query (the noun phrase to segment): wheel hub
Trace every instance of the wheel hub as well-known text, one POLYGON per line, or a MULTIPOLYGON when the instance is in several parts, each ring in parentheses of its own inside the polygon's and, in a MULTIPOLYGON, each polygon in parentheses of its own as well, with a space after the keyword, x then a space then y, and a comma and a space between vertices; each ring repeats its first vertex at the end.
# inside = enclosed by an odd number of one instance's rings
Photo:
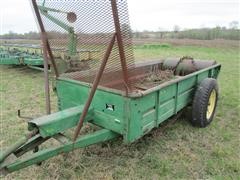
POLYGON ((206 115, 207 119, 210 119, 214 111, 215 106, 216 102, 216 90, 212 90, 212 91, 209 98, 208 104, 207 111, 206 115))

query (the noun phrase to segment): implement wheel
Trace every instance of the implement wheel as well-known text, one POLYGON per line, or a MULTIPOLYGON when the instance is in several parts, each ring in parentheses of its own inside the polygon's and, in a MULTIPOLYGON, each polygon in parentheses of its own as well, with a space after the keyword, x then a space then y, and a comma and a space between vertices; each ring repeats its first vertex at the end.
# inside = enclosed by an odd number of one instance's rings
POLYGON ((192 110, 192 114, 191 123, 195 126, 197 126, 203 128, 209 125, 213 119, 215 112, 217 104, 218 98, 218 85, 216 80, 211 78, 206 78, 201 82, 196 91, 194 96, 192 110))

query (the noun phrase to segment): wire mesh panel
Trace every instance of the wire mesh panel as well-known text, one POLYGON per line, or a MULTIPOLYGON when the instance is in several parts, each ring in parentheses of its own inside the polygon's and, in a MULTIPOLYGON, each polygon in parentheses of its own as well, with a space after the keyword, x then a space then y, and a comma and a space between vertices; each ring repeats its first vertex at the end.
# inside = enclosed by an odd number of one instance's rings
MULTIPOLYGON (((114 15, 112 9, 112 5, 110 0, 46 0, 36 0, 38 7, 50 44, 59 68, 65 73, 63 76, 90 83, 92 83, 107 50, 113 36, 115 36, 116 28, 115 30, 114 15)), ((123 77, 121 60, 118 43, 116 39, 113 47, 100 83, 101 86, 110 87, 120 89, 125 88, 123 77)), ((132 45, 131 32, 129 21, 127 2, 126 0, 116 0, 117 6, 125 56, 127 69, 130 69, 134 67, 134 62, 132 45)))

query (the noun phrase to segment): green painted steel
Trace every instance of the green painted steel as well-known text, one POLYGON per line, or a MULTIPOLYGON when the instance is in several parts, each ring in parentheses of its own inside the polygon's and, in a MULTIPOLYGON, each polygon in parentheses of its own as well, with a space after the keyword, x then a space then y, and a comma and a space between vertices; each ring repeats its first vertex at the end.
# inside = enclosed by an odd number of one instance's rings
POLYGON ((41 51, 41 47, 37 46, 30 45, 10 44, 3 44, 5 45, 0 45, 0 65, 18 65, 37 66, 43 66, 43 60, 41 51))
POLYGON ((106 129, 102 129, 95 132, 91 134, 89 134, 79 138, 76 142, 71 142, 71 141, 65 144, 63 144, 57 147, 42 150, 28 156, 13 163, 7 164, 0 164, 0 171, 2 171, 2 173, 9 173, 26 167, 31 165, 36 164, 55 156, 60 155, 58 154, 69 152, 74 150, 74 149, 86 147, 90 145, 98 143, 107 141, 111 139, 113 139, 119 136, 119 135, 111 131, 106 129))
POLYGON ((63 12, 57 9, 50 8, 42 6, 38 6, 39 10, 40 10, 41 14, 47 18, 55 24, 62 28, 63 29, 68 32, 68 38, 69 36, 68 45, 68 53, 71 57, 72 56, 76 55, 77 51, 77 36, 74 31, 74 28, 68 25, 62 21, 54 17, 48 13, 48 11, 52 12, 56 12, 61 13, 63 12))
POLYGON ((69 33, 68 37, 69 35, 68 47, 69 55, 72 56, 76 55, 77 51, 77 35, 75 33, 73 28, 71 28, 69 32, 69 33))
MULTIPOLYGON (((94 97, 91 107, 94 111, 93 119, 92 123, 100 126, 114 131, 121 134, 124 134, 124 106, 125 102, 124 98, 120 95, 98 89, 94 97), (107 108, 107 105, 114 105, 114 110, 107 108)), ((58 97, 59 101, 59 110, 63 110, 78 105, 84 105, 87 100, 90 88, 86 85, 84 85, 77 81, 65 79, 59 79, 56 84, 58 97)))
POLYGON ((70 32, 72 28, 65 23, 49 14, 48 15, 48 11, 53 12, 61 12, 61 11, 54 9, 42 6, 38 6, 39 9, 42 15, 43 15, 51 21, 55 23, 55 24, 59 26, 63 29, 69 32, 70 32))
POLYGON ((44 62, 43 58, 39 57, 29 57, 31 58, 27 57, 25 58, 24 59, 24 65, 33 66, 42 66, 43 64, 43 60, 44 62))
MULTIPOLYGON (((57 112, 50 115, 43 116, 39 118, 32 120, 28 122, 28 129, 31 130, 38 128, 40 134, 43 138, 50 137, 73 127, 77 125, 78 121, 83 109, 83 106, 77 106, 72 108, 71 108, 63 110, 64 111, 57 112)), ((93 113, 92 109, 89 109, 88 115, 85 120, 86 121, 88 121, 92 119, 93 117, 93 113)))
POLYGON ((27 137, 24 136, 24 137, 19 138, 18 141, 11 146, 6 149, 8 150, 4 150, 6 151, 0 153, 0 162, 1 162, 8 156, 17 149, 25 143, 27 142, 27 137))
MULTIPOLYGON (((162 84, 157 88, 156 88, 145 95, 137 97, 124 97, 121 94, 114 91, 98 88, 92 102, 91 107, 94 110, 92 123, 120 134, 124 136, 124 142, 130 143, 141 137, 155 127, 157 127, 162 122, 166 120, 170 117, 176 114, 185 107, 192 101, 194 92, 197 85, 199 83, 204 79, 208 77, 216 78, 220 70, 220 65, 216 65, 209 68, 172 80, 162 84), (115 107, 113 108, 109 108, 107 107, 115 107)), ((62 78, 57 79, 57 92, 59 100, 59 109, 62 110, 73 107, 77 104, 84 105, 87 99, 89 91, 89 86, 81 82, 62 78)))
POLYGON ((0 54, 0 64, 3 65, 20 65, 21 63, 20 59, 18 58, 20 57, 15 56, 11 56, 8 54, 0 54))

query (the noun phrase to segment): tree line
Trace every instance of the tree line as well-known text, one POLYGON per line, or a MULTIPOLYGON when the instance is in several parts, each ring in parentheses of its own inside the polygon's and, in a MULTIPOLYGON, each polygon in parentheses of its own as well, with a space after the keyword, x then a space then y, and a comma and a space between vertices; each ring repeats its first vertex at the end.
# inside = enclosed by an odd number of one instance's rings
MULTIPOLYGON (((160 31, 162 30, 156 31, 133 31, 128 29, 132 35, 133 38, 138 38, 142 39, 147 38, 168 39, 193 39, 208 40, 219 39, 236 40, 240 40, 240 30, 239 28, 235 26, 231 28, 222 27, 218 26, 214 28, 204 28, 194 29, 180 30, 180 26, 174 26, 173 30, 171 31, 160 31)), ((11 32, 5 33, 7 34, 0 35, 0 39, 29 39, 36 40, 40 39, 40 33, 31 31, 27 33, 21 34, 10 31, 11 32)), ((53 32, 53 31, 48 33, 48 37, 51 39, 60 38, 64 39, 68 37, 66 33, 57 32, 53 32)), ((78 34, 79 37, 82 34, 78 34)), ((125 29, 126 31, 126 26, 125 29)))
POLYGON ((133 37, 136 38, 148 38, 169 39, 190 39, 209 40, 217 39, 236 40, 240 40, 240 29, 228 29, 224 27, 218 27, 220 26, 213 28, 208 28, 192 29, 184 30, 164 31, 160 31, 156 32, 152 31, 134 32, 133 33, 133 37))
POLYGON ((29 39, 36 40, 40 39, 40 33, 31 31, 30 32, 21 34, 13 32, 14 31, 9 31, 8 33, 1 35, 0 36, 1 39, 29 39))

